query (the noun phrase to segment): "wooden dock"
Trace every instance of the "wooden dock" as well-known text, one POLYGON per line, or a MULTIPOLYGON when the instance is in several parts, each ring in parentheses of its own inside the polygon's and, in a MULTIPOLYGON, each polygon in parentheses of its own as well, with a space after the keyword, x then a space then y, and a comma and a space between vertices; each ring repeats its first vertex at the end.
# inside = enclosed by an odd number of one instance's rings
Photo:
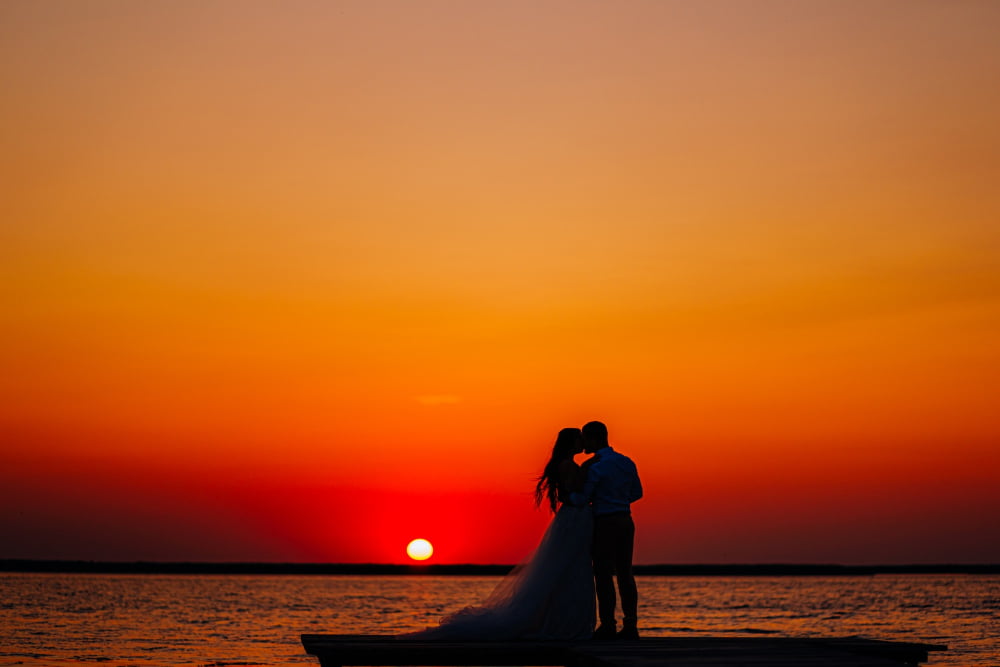
POLYGON ((895 667, 926 662, 930 651, 946 650, 946 646, 849 638, 718 637, 690 637, 644 638, 637 641, 531 642, 460 642, 415 640, 383 635, 327 635, 305 634, 300 637, 307 653, 318 658, 322 667, 373 666, 517 666, 540 665, 574 667, 895 667))

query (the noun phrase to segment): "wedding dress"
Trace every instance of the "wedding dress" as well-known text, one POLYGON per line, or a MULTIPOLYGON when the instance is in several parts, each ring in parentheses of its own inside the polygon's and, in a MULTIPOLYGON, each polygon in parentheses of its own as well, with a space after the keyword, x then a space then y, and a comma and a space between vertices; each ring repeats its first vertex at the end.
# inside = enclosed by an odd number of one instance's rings
POLYGON ((595 599, 591 552, 593 521, 591 508, 562 504, 534 552, 502 580, 482 605, 463 609, 442 619, 439 626, 402 636, 407 639, 480 640, 577 640, 591 638, 595 623, 595 599))

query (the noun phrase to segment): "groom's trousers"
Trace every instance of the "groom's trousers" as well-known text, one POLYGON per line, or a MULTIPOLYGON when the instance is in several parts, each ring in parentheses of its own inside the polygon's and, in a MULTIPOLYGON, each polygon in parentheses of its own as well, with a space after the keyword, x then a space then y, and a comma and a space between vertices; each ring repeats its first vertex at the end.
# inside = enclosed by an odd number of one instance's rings
POLYGON ((635 627, 637 620, 637 590, 632 568, 635 527, 631 515, 626 512, 597 516, 594 521, 593 548, 592 556, 598 605, 599 620, 603 626, 615 627, 616 594, 613 578, 617 576, 618 590, 621 597, 625 627, 635 627))

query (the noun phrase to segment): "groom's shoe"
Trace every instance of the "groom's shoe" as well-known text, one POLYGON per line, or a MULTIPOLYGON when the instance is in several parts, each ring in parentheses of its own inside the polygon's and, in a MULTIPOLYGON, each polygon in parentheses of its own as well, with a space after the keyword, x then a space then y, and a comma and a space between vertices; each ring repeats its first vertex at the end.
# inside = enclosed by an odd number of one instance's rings
POLYGON ((617 638, 616 629, 616 625, 601 624, 592 635, 592 639, 597 640, 613 640, 617 638))
POLYGON ((620 640, 627 640, 636 641, 640 638, 636 626, 625 625, 617 634, 616 638, 620 640))

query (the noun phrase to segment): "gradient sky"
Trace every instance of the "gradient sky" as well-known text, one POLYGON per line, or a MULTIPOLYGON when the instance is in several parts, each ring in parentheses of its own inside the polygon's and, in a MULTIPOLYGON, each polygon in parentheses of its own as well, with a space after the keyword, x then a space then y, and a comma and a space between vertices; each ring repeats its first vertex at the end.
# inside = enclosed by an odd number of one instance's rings
POLYGON ((1000 537, 1000 3, 984 1, 646 2, 120 2, 7 1, 0 4, 0 211, 0 557, 174 560, 404 562, 407 541, 423 536, 435 544, 434 562, 509 563, 526 555, 549 518, 531 504, 531 488, 559 428, 601 418, 610 426, 612 444, 637 460, 648 496, 637 505, 637 562, 999 562, 1000 537))

